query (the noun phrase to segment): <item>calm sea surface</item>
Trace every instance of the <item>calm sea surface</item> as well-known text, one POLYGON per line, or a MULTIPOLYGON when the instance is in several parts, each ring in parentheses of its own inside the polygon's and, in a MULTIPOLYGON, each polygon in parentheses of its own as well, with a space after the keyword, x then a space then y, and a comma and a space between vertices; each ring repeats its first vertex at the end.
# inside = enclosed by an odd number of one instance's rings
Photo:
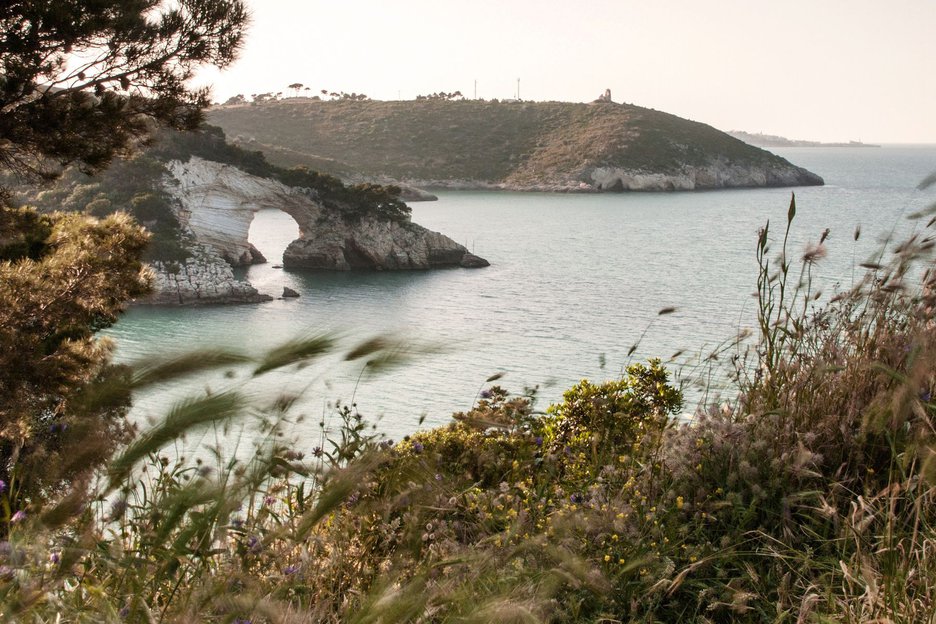
MULTIPOLYGON (((186 389, 191 392, 235 386, 263 402, 281 392, 304 392, 301 410, 308 416, 309 438, 330 403, 355 401, 366 418, 380 419, 379 429, 396 438, 415 429, 449 422, 451 412, 469 409, 487 376, 505 373, 498 383, 516 392, 538 384, 541 409, 561 397, 562 391, 583 377, 598 380, 616 377, 627 362, 669 357, 679 350, 699 358, 752 323, 756 270, 754 250, 758 231, 769 218, 774 239, 781 236, 790 200, 790 188, 661 194, 556 195, 495 192, 443 192, 438 202, 412 204, 414 222, 449 235, 492 263, 489 269, 394 273, 310 273, 270 268, 298 231, 290 217, 278 211, 259 212, 251 230, 251 240, 272 262, 248 269, 245 276, 262 291, 278 296, 286 285, 302 293, 299 299, 255 305, 188 309, 132 308, 109 333, 118 341, 118 356, 123 362, 186 348, 222 345, 258 352, 292 338, 319 332, 335 332, 348 347, 370 336, 387 333, 433 349, 403 367, 357 383, 362 369, 330 359, 300 371, 285 371, 251 382, 244 371, 202 380, 186 389), (675 306, 676 313, 660 317, 658 310, 675 306)), ((881 235, 903 236, 915 226, 905 216, 936 202, 936 190, 916 191, 916 184, 936 166, 936 146, 889 146, 881 148, 799 148, 774 151, 824 177, 827 186, 795 189, 797 206, 791 248, 797 255, 829 227, 828 255, 819 265, 824 292, 850 285, 861 273, 857 266, 879 250, 881 235), (855 243, 853 233, 859 225, 863 236, 855 243)), ((156 390, 138 398, 137 417, 159 415, 179 388, 156 390)))

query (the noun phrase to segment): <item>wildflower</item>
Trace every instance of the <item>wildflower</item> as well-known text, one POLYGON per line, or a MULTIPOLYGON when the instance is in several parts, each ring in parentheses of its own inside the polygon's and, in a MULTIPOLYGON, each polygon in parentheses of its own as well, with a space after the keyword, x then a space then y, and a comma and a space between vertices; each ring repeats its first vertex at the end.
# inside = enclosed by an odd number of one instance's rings
POLYGON ((112 519, 117 519, 121 518, 124 514, 127 508, 127 500, 123 498, 118 498, 112 502, 110 510, 110 515, 112 519))
POLYGON ((323 456, 324 452, 322 448, 320 447, 315 447, 312 452, 314 457, 319 458, 323 456))
POLYGON ((262 549, 262 544, 260 540, 255 536, 251 536, 248 540, 247 545, 250 551, 254 553, 259 553, 262 549))
POLYGON ((18 511, 14 513, 10 520, 11 523, 17 523, 25 520, 27 516, 26 512, 22 510, 18 510, 18 511))
POLYGON ((275 498, 271 496, 268 496, 264 498, 264 505, 270 506, 271 505, 275 503, 275 498))
POLYGON ((926 390, 920 393, 920 400, 925 403, 929 403, 931 399, 931 394, 929 390, 926 390))
POLYGON ((57 564, 61 561, 60 554, 57 552, 52 552, 50 555, 49 559, 52 564, 57 564))
POLYGON ((534 441, 536 445, 536 446, 541 447, 543 444, 543 437, 541 436, 536 436, 536 437, 534 441))
POLYGON ((417 442, 416 441, 413 445, 413 452, 416 454, 420 454, 424 451, 424 447, 421 443, 417 442))
POLYGON ((683 509, 684 505, 684 499, 681 495, 676 498, 676 503, 677 509, 683 509))
POLYGON ((119 614, 119 615, 122 619, 127 617, 129 615, 130 611, 129 606, 125 606, 120 609, 119 614))
POLYGON ((294 574, 299 571, 299 566, 297 565, 290 565, 283 569, 284 576, 285 575, 290 575, 294 574))
POLYGON ((483 399, 489 399, 492 397, 492 393, 488 390, 484 390, 480 393, 480 397, 483 399))
POLYGON ((5 481, 1 480, 0 481, 0 493, 2 493, 7 489, 7 485, 5 481))
POLYGON ((441 481, 443 480, 443 476, 439 473, 436 473, 435 476, 435 480, 437 481, 441 481))
POLYGON ((570 496, 570 501, 573 503, 579 503, 583 500, 582 496, 578 493, 575 493, 570 496))
POLYGON ((606 554, 604 557, 604 561, 607 562, 608 562, 611 560, 611 556, 606 554))

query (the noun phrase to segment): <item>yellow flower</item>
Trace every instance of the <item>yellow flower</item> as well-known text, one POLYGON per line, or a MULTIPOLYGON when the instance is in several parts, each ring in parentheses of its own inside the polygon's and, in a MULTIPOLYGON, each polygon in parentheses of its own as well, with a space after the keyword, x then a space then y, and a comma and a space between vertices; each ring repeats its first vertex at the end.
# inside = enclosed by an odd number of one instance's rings
POLYGON ((607 562, 608 562, 611 560, 611 556, 607 554, 604 557, 604 561, 607 562))
POLYGON ((684 506, 684 499, 681 495, 676 498, 676 504, 678 509, 682 509, 684 506))

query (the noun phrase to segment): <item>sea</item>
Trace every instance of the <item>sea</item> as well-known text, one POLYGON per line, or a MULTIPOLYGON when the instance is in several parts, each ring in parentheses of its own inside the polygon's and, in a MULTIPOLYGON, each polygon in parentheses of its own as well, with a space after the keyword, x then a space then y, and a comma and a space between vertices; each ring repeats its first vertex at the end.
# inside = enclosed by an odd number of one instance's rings
POLYGON ((924 229, 929 218, 911 219, 936 204, 936 187, 919 190, 917 185, 936 168, 936 145, 886 145, 879 148, 785 148, 772 151, 824 177, 826 186, 785 189, 744 189, 666 193, 566 194, 438 191, 439 201, 412 203, 412 221, 448 235, 491 263, 490 268, 397 272, 310 272, 272 268, 299 230, 289 215, 272 209, 258 212, 249 237, 271 262, 246 269, 242 274, 261 291, 277 296, 288 286, 302 296, 262 304, 189 308, 133 307, 106 333, 115 340, 117 361, 144 364, 191 350, 229 348, 258 357, 288 341, 326 334, 336 340, 335 351, 306 366, 291 366, 257 377, 249 365, 151 388, 136 396, 133 417, 142 423, 158 419, 184 397, 235 389, 249 398, 258 419, 281 394, 297 397, 289 423, 299 446, 320 444, 322 422, 331 428, 338 422, 337 405, 349 406, 390 440, 451 422, 453 413, 470 410, 483 391, 495 383, 514 393, 535 396, 534 408, 544 410, 580 379, 599 381, 618 378, 628 365, 659 357, 686 391, 685 415, 704 403, 731 400, 735 393, 726 373, 737 336, 756 326, 757 232, 767 226, 772 260, 779 254, 793 197, 796 207, 787 247, 795 272, 803 252, 826 233, 826 255, 810 269, 817 306, 863 277, 861 264, 886 258, 900 239, 924 229), (364 366, 365 360, 344 361, 346 351, 376 336, 394 345, 392 367, 364 366))

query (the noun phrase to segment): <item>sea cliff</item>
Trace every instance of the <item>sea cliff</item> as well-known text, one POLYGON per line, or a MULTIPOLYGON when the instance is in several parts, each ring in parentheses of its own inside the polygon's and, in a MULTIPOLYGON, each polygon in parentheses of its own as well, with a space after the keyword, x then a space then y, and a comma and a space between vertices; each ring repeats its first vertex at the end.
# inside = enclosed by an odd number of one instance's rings
POLYGON ((276 208, 290 215, 299 226, 300 237, 289 245, 283 257, 284 268, 330 270, 415 270, 455 266, 470 268, 488 266, 487 261, 470 254, 466 248, 448 237, 408 221, 391 221, 368 216, 352 221, 328 209, 314 189, 293 187, 273 179, 251 175, 232 165, 192 156, 188 161, 173 160, 167 163, 164 189, 172 198, 176 217, 185 235, 191 237, 193 254, 183 262, 153 262, 156 277, 154 294, 142 303, 179 305, 268 301, 271 297, 257 292, 249 283, 234 279, 232 267, 266 261, 248 241, 249 228, 256 212, 266 208, 276 208))

